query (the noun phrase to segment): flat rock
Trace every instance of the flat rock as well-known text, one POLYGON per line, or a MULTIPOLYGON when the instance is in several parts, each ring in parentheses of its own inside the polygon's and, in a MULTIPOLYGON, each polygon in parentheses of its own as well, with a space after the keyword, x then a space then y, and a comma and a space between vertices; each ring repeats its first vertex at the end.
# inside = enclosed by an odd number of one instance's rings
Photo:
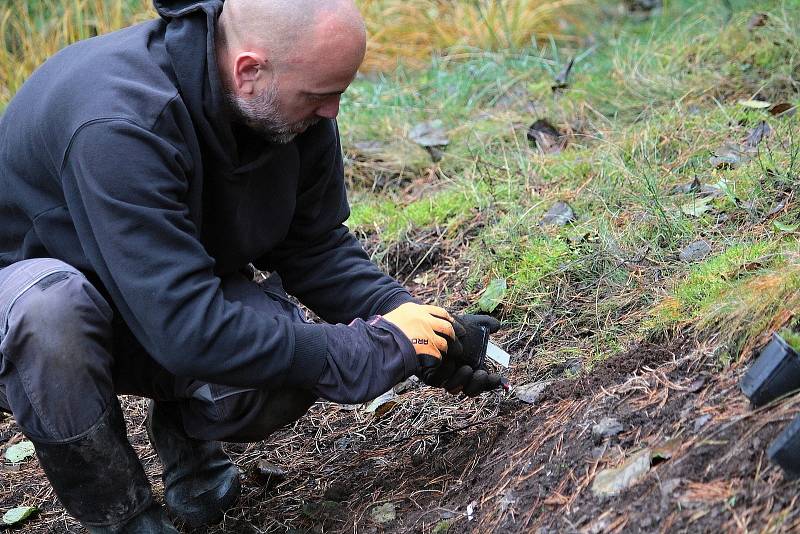
POLYGON ((706 258, 712 252, 711 245, 705 240, 697 240, 684 247, 680 252, 679 257, 682 261, 690 263, 700 261, 706 258))
POLYGON ((517 399, 529 404, 534 404, 542 395, 547 387, 552 382, 548 381, 542 381, 522 385, 515 388, 514 394, 517 399))
POLYGON ((592 492, 599 497, 603 497, 614 496, 631 487, 641 480, 645 476, 649 470, 651 465, 651 449, 644 449, 634 455, 617 468, 609 469, 604 469, 597 474, 592 484, 592 492))
POLYGON ((611 418, 607 417, 600 420, 597 424, 593 425, 591 434, 594 442, 597 443, 601 442, 603 439, 614 436, 623 431, 623 425, 615 418, 611 418))
POLYGON ((545 214, 542 220, 542 224, 547 225, 564 226, 575 221, 576 219, 575 213, 572 207, 567 202, 559 201, 554 204, 545 214))

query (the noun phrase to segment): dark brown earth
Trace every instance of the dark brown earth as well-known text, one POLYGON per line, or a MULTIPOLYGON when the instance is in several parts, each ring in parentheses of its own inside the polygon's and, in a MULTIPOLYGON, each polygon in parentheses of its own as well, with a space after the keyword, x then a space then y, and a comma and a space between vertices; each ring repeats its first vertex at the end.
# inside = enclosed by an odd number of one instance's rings
MULTIPOLYGON (((701 343, 688 332, 657 342, 644 342, 569 379, 553 381, 536 405, 526 405, 510 394, 495 392, 475 400, 457 398, 415 385, 375 413, 319 402, 302 421, 261 443, 225 445, 243 473, 243 494, 239 504, 217 527, 182 532, 241 533, 284 532, 452 532, 552 533, 573 532, 792 532, 800 529, 797 501, 799 483, 785 481, 782 472, 768 461, 765 448, 784 425, 800 411, 800 399, 792 398, 753 412, 739 391, 738 382, 752 354, 745 354, 742 364, 720 369, 713 344, 701 343), (614 466, 645 447, 664 447, 662 457, 640 482, 617 497, 597 499, 590 489, 598 471, 614 466), (600 444, 592 441, 591 426, 607 415, 619 419, 624 432, 600 444), (262 458, 288 471, 286 480, 266 486, 252 472, 262 458), (373 520, 373 508, 389 503, 395 506, 396 519, 383 524, 373 520)), ((425 245, 397 252, 396 268, 388 267, 426 301, 437 301, 445 288, 451 296, 453 310, 463 306, 462 266, 451 239, 435 250, 441 231, 434 230, 412 237, 425 245)), ((3 464, 0 485, 0 510, 22 505, 36 505, 42 511, 18 530, 33 533, 82 532, 56 501, 35 459, 18 466, 3 464)), ((537 342, 530 342, 531 330, 504 331, 496 340, 512 350, 516 365, 508 375, 513 385, 561 374, 563 365, 545 369, 533 364, 537 342)), ((144 433, 145 400, 124 398, 130 435, 160 498, 160 467, 144 433)), ((0 419, 0 449, 23 439, 12 419, 0 419)))

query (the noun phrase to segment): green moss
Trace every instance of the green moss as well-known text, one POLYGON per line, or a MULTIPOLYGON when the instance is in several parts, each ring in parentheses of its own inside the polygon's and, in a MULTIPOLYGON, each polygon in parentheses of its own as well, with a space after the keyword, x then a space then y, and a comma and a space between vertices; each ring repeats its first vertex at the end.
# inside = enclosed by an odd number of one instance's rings
POLYGON ((674 294, 684 309, 698 311, 717 300, 724 292, 734 286, 743 276, 747 276, 753 270, 745 268, 765 256, 774 246, 770 243, 756 243, 752 244, 738 244, 693 268, 686 280, 677 287, 674 294))
POLYGON ((478 196, 459 189, 444 191, 436 194, 431 197, 418 200, 404 206, 390 200, 386 200, 378 202, 362 202, 354 203, 347 224, 351 229, 368 230, 379 229, 387 242, 401 237, 403 233, 414 227, 421 228, 449 223, 451 220, 468 213, 478 204, 478 196))

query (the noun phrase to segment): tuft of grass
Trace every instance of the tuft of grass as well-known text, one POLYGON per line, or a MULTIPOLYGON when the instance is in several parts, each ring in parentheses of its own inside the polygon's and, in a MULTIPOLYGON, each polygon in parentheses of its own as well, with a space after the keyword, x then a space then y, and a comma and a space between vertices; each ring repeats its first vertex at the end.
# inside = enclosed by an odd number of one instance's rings
POLYGON ((366 20, 369 37, 367 57, 363 68, 368 71, 393 69, 400 62, 417 67, 427 64, 433 54, 447 51, 456 52, 458 48, 469 51, 518 50, 535 45, 537 38, 549 37, 565 41, 575 41, 576 30, 586 24, 584 17, 593 6, 584 0, 507 0, 500 2, 489 0, 358 0, 366 20), (581 8, 582 17, 578 17, 578 12, 577 7, 581 8))
POLYGON ((797 352, 800 352, 800 333, 797 332, 789 328, 783 328, 779 333, 789 346, 797 352))

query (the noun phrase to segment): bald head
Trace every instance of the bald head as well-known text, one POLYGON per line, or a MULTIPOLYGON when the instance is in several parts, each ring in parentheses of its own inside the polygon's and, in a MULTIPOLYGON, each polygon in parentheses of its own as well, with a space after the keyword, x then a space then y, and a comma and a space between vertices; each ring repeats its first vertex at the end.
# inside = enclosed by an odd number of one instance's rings
POLYGON ((220 34, 220 45, 230 51, 238 49, 258 50, 270 58, 276 65, 298 59, 303 59, 321 45, 325 46, 330 54, 332 41, 349 41, 356 48, 363 47, 366 39, 364 21, 352 0, 226 0, 219 20, 220 34))
POLYGON ((282 143, 289 141, 323 118, 334 119, 338 113, 340 96, 353 80, 364 57, 366 46, 366 34, 363 20, 352 0, 226 0, 218 22, 217 61, 232 118, 246 124, 275 142, 282 143))

